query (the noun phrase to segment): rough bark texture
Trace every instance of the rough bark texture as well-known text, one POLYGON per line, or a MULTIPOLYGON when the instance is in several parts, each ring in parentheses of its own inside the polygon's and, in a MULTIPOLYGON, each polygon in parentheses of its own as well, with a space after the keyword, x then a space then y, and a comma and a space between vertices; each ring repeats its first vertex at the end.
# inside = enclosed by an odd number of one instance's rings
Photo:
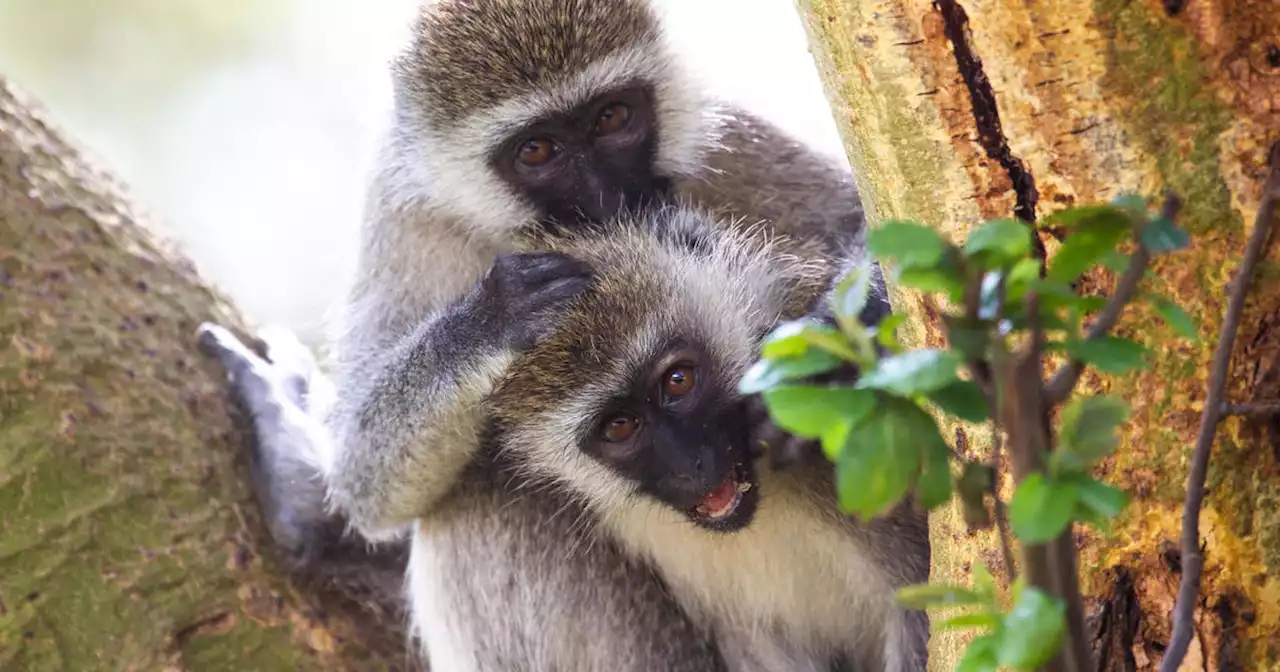
POLYGON ((183 255, 152 232, 109 177, 95 169, 22 94, 0 77, 0 668, 18 670, 188 670, 403 669, 407 658, 396 618, 374 618, 348 605, 289 584, 267 556, 256 509, 245 488, 245 427, 233 427, 225 401, 223 373, 195 351, 194 330, 202 320, 242 326, 243 320, 198 275, 183 255))
MULTIPOLYGON (((1119 456, 1105 464, 1100 475, 1127 488, 1135 500, 1109 540, 1082 534, 1082 562, 1101 670, 1155 670, 1168 637, 1179 575, 1177 543, 1186 474, 1229 280, 1235 271, 1259 201, 1268 148, 1280 139, 1280 12, 1273 0, 798 0, 824 81, 873 220, 908 218, 932 224, 957 239, 980 220, 1013 215, 1029 223, 1069 205, 1103 201, 1127 190, 1158 198, 1167 186, 1186 199, 1182 221, 1194 237, 1192 249, 1156 261, 1162 289, 1199 319, 1201 342, 1188 345, 1143 307, 1127 309, 1118 333, 1144 343, 1155 352, 1149 371, 1120 379, 1090 374, 1080 388, 1109 391, 1132 402, 1134 409, 1119 456)), ((1207 557, 1194 641, 1183 670, 1277 669, 1280 653, 1280 420, 1230 418, 1221 424, 1212 458, 1202 527, 1207 557)), ((1274 248, 1254 282, 1232 360, 1229 401, 1272 401, 1280 397, 1280 277, 1274 248)), ((968 582, 973 561, 1002 565, 991 534, 968 535, 957 511, 934 516, 934 580, 968 582)), ((940 345, 941 327, 915 295, 895 289, 895 298, 913 317, 907 334, 918 344, 940 345)), ((949 669, 966 635, 941 632, 934 637, 935 669, 949 669)), ((1102 273, 1081 284, 1086 292, 1108 292, 1115 278, 1102 273)), ((967 426, 968 443, 975 452, 990 445, 982 430, 967 426)), ((1054 232, 1041 232, 1041 243, 1050 256, 1058 245, 1054 232)))

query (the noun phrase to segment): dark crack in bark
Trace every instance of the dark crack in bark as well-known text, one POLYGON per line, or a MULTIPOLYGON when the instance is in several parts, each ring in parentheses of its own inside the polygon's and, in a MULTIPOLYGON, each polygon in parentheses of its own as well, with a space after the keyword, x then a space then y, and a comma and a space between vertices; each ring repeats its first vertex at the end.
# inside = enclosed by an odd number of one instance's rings
POLYGON ((1039 233, 1035 231, 1036 211, 1039 196, 1034 177, 1024 162, 1013 154, 1003 132, 995 95, 980 58, 970 45, 969 20, 963 7, 955 0, 936 0, 934 4, 943 18, 945 36, 952 45, 959 72, 969 93, 980 144, 989 158, 998 162, 1008 175, 1016 195, 1015 216, 1032 228, 1036 255, 1043 262, 1046 257, 1046 251, 1039 233))
POLYGON ((1119 566, 1110 571, 1110 593, 1103 598, 1093 611, 1088 627, 1093 636, 1093 648, 1099 672, 1134 672, 1137 668, 1133 650, 1141 616, 1131 568, 1119 566))

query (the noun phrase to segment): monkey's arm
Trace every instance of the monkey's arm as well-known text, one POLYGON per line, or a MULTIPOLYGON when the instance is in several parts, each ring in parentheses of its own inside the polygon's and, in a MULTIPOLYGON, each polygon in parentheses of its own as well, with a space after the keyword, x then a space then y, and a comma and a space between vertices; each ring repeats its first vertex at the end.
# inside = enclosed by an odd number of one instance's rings
POLYGON ((375 539, 422 515, 447 493, 476 452, 486 420, 484 400, 512 357, 462 305, 427 319, 418 329, 381 354, 368 359, 343 374, 336 403, 327 421, 336 446, 334 470, 330 476, 330 502, 348 515, 354 528, 375 539))
POLYGON ((260 357, 229 331, 215 324, 202 324, 198 332, 199 344, 203 352, 217 359, 227 371, 233 400, 248 414, 256 439, 249 461, 252 489, 264 514, 267 527, 291 569, 303 579, 334 589, 376 613, 398 616, 402 608, 400 594, 408 547, 404 542, 373 547, 365 540, 346 533, 346 521, 325 508, 325 467, 330 441, 321 423, 307 411, 322 403, 328 384, 304 345, 285 329, 268 329, 259 334, 267 348, 267 358, 260 357))
MULTIPOLYGON (((400 339, 386 337, 409 320, 401 291, 382 286, 352 303, 359 326, 339 342, 340 372, 335 403, 327 421, 335 446, 335 459, 330 479, 330 502, 349 516, 352 526, 371 539, 382 538, 422 515, 450 491, 478 449, 488 418, 484 401, 512 358, 555 326, 564 303, 580 293, 590 280, 587 266, 561 254, 535 253, 500 256, 477 284, 459 300, 427 317, 400 339)), ((440 276, 438 268, 419 277, 440 276)))

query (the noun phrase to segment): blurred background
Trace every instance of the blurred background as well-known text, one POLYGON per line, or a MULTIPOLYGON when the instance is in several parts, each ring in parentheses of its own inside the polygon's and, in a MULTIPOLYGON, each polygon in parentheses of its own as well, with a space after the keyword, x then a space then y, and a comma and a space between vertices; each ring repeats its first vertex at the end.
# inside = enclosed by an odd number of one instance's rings
MULTIPOLYGON (((405 40, 418 0, 0 0, 0 72, 41 99, 57 120, 130 187, 136 199, 183 243, 204 274, 230 295, 254 322, 286 324, 313 346, 322 339, 325 314, 340 296, 354 259, 363 190, 391 102, 387 63, 405 40)), ((792 0, 658 0, 672 39, 707 89, 765 116, 824 153, 845 160, 792 0)))

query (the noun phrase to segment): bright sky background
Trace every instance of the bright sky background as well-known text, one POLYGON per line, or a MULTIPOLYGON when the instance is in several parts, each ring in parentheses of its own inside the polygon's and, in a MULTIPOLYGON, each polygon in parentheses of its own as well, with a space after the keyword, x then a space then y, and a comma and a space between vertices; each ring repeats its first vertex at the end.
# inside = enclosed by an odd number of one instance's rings
MULTIPOLYGON (((417 0, 130 0, 85 13, 83 0, 0 0, 0 71, 43 98, 61 120, 133 188, 140 201, 161 218, 185 245, 207 276, 224 288, 256 322, 282 322, 311 340, 318 336, 324 310, 337 300, 352 265, 364 183, 390 101, 385 63, 402 41, 417 0), (250 7, 268 18, 221 21, 230 7, 250 7)), ((774 121, 803 140, 843 160, 839 140, 791 0, 658 0, 667 15, 669 34, 710 89, 774 121)))

